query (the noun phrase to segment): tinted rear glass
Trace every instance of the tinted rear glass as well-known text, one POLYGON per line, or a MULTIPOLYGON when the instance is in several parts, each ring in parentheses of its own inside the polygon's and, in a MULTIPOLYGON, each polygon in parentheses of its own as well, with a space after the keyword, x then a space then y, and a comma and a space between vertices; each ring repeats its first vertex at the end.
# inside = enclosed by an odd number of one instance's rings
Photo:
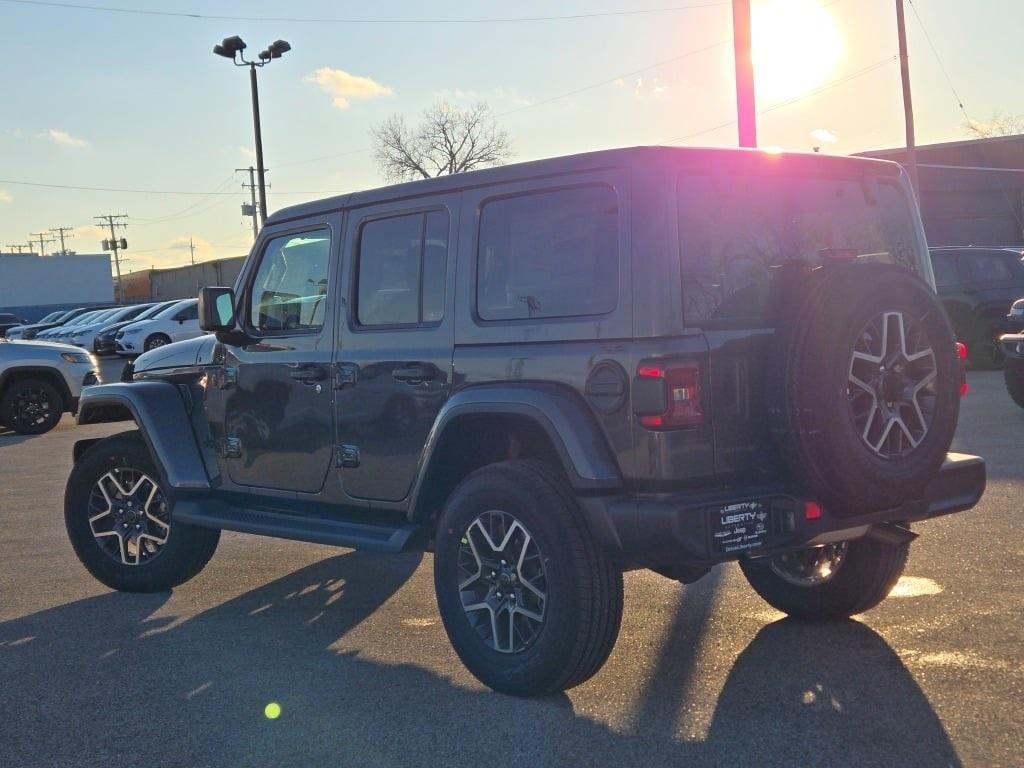
POLYGON ((903 265, 916 271, 920 252, 914 222, 901 187, 883 181, 867 186, 857 179, 750 174, 717 179, 706 173, 683 172, 678 181, 678 213, 685 316, 688 326, 758 327, 772 322, 767 310, 772 304, 780 266, 792 261, 817 266, 828 256, 853 257, 903 265))
POLYGON ((952 287, 960 284, 961 280, 959 275, 956 257, 952 254, 946 253, 934 253, 930 256, 936 282, 936 286, 940 288, 947 287, 952 287))
POLYGON ((583 316, 608 313, 616 307, 618 292, 618 205, 615 191, 607 186, 593 185, 491 200, 485 204, 481 213, 477 271, 477 304, 479 317, 486 320, 583 316))
POLYGON ((1019 282, 1024 280, 1024 267, 1021 266, 1020 259, 1011 253, 987 252, 971 252, 964 255, 972 281, 980 283, 989 282, 1019 282))

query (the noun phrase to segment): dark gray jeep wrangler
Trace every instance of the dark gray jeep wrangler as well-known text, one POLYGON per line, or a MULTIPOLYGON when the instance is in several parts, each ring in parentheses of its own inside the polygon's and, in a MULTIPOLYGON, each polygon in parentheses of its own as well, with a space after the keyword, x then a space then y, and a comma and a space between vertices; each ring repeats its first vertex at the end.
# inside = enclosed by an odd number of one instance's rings
POLYGON ((392 553, 431 549, 440 614, 455 649, 472 673, 494 689, 524 696, 574 687, 600 670, 616 640, 623 608, 622 571, 644 567, 688 583, 723 561, 737 560, 753 588, 772 605, 796 617, 828 619, 865 611, 884 599, 905 566, 913 522, 970 508, 983 494, 986 467, 980 458, 948 453, 959 413, 960 366, 949 324, 937 297, 920 219, 905 176, 896 164, 862 159, 670 148, 635 148, 525 163, 336 197, 279 211, 268 220, 234 288, 204 288, 199 299, 206 336, 141 355, 124 382, 90 388, 81 399, 79 422, 135 421, 135 431, 78 443, 66 497, 66 525, 77 554, 96 579, 126 592, 165 590, 189 580, 209 561, 223 529, 392 553))

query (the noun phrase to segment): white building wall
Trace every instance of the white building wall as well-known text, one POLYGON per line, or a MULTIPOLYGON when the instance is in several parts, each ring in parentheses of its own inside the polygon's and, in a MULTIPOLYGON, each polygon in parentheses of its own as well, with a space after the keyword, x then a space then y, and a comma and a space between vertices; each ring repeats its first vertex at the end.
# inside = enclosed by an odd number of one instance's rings
POLYGON ((111 267, 111 257, 107 254, 92 254, 65 256, 0 255, 0 307, 23 307, 47 305, 107 303, 113 301, 114 295, 111 267))

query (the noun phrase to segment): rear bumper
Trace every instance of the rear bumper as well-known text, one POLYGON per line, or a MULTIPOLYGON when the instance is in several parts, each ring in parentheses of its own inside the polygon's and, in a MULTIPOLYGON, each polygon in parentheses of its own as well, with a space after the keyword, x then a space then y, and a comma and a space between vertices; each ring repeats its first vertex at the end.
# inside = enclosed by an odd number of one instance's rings
POLYGON ((1020 333, 1004 335, 1000 339, 1000 343, 1004 354, 1007 358, 1024 359, 1024 332, 1020 333))
POLYGON ((759 556, 795 550, 824 543, 859 538, 878 525, 915 522, 970 509, 980 500, 986 485, 985 463, 980 457, 950 453, 923 498, 889 509, 853 516, 835 516, 822 508, 818 517, 809 520, 804 508, 805 499, 781 486, 662 496, 626 497, 593 497, 580 500, 596 533, 627 567, 672 564, 708 566, 746 556, 759 556))

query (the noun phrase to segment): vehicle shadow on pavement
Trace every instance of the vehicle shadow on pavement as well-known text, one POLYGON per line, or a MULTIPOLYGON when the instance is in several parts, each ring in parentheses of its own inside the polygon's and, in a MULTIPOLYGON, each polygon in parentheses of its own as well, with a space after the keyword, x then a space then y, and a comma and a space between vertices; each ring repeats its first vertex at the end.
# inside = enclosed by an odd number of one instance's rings
MULTIPOLYGON (((431 670, 409 664, 379 662, 333 648, 339 639, 377 611, 411 577, 422 559, 417 555, 387 558, 352 552, 320 561, 181 622, 173 616, 154 619, 168 595, 107 594, 0 623, 0 764, 12 766, 244 766, 580 765, 959 765, 956 754, 923 694, 885 641, 857 621, 829 626, 780 621, 764 627, 732 665, 705 741, 680 741, 675 737, 676 719, 686 716, 686 690, 700 674, 696 653, 718 592, 713 578, 684 589, 650 687, 643 693, 634 731, 622 733, 574 712, 567 695, 527 701, 459 685, 431 670), (263 708, 271 700, 281 705, 281 717, 268 721, 263 708)), ((378 643, 387 641, 388 630, 374 629, 378 643)), ((408 630, 394 626, 396 645, 408 630)))

